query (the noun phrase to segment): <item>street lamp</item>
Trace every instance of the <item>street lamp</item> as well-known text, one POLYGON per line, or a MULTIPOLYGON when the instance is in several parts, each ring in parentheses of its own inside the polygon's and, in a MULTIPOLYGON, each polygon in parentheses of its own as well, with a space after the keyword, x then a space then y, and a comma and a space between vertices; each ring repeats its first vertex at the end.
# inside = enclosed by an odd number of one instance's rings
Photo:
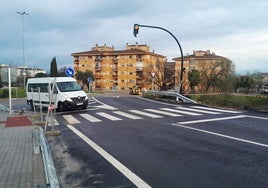
POLYGON ((25 57, 24 42, 24 16, 26 15, 30 15, 24 11, 25 12, 15 12, 18 14, 22 16, 22 41, 23 55, 23 86, 25 89, 25 79, 26 75, 25 66, 25 57))
POLYGON ((139 29, 139 27, 145 27, 159 29, 163 30, 169 33, 176 41, 179 47, 181 55, 181 70, 179 84, 179 92, 182 93, 182 86, 183 74, 184 70, 183 65, 184 61, 183 56, 182 48, 178 40, 177 39, 171 32, 164 28, 156 26, 142 25, 138 24, 134 24, 134 26, 133 33, 135 37, 137 36, 139 29))

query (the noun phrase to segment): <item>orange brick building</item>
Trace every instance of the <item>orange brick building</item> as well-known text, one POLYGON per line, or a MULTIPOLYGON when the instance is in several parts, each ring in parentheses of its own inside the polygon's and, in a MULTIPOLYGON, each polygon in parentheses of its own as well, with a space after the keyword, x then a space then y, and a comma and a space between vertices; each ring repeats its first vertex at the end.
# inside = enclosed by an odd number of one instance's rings
MULTIPOLYGON (((156 77, 161 77, 162 74, 159 73, 159 65, 166 63, 166 57, 162 55, 150 51, 150 47, 146 45, 138 45, 137 43, 134 45, 130 45, 126 44, 126 50, 115 50, 114 47, 110 47, 105 45, 101 46, 96 45, 91 51, 86 51, 82 52, 72 53, 73 59, 74 68, 75 72, 80 71, 84 71, 88 70, 93 72, 95 79, 93 83, 93 89, 112 89, 127 90, 133 86, 137 85, 141 88, 151 89, 156 86, 152 84, 152 73, 156 73, 156 77)), ((152 89, 158 89, 157 87, 152 89)))
MULTIPOLYGON (((193 51, 193 54, 191 55, 184 56, 184 61, 183 65, 184 69, 183 75, 182 86, 183 90, 186 92, 190 91, 190 83, 188 79, 188 73, 193 70, 197 70, 204 75, 210 76, 208 75, 216 74, 223 69, 224 69, 228 66, 231 61, 230 60, 226 58, 221 56, 215 55, 215 53, 211 53, 210 50, 202 51, 203 50, 199 50, 197 51, 193 51)), ((175 85, 179 85, 178 84, 181 72, 181 57, 179 57, 172 59, 176 62, 175 65, 175 85)), ((203 90, 205 89, 205 84, 206 80, 202 80, 202 76, 200 79, 201 79, 200 84, 195 87, 196 91, 203 90)))

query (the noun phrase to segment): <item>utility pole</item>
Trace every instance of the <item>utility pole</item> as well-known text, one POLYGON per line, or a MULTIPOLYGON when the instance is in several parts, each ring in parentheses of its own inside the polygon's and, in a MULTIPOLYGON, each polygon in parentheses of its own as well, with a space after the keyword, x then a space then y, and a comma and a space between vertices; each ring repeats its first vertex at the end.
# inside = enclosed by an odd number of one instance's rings
POLYGON ((25 68, 26 64, 25 66, 25 54, 24 39, 24 32, 25 34, 24 29, 24 16, 26 15, 30 15, 24 11, 25 12, 18 12, 16 13, 22 16, 22 45, 23 55, 22 53, 23 57, 23 88, 25 88, 26 73, 25 68))

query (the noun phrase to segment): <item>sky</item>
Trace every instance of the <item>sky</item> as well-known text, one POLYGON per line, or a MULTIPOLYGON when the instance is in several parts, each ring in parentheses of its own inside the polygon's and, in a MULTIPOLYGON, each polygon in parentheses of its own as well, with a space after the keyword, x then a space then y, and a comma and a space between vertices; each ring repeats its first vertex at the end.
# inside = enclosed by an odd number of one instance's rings
POLYGON ((30 68, 40 68, 49 71, 52 58, 56 56, 58 68, 65 67, 73 67, 72 53, 88 51, 97 44, 101 45, 114 46, 115 50, 124 50, 127 44, 145 44, 149 46, 151 51, 166 56, 169 61, 181 56, 178 44, 171 35, 163 30, 141 27, 137 36, 133 36, 133 25, 136 24, 162 27, 169 31, 176 37, 180 44, 184 55, 193 54, 193 50, 209 50, 217 55, 226 57, 234 63, 236 74, 244 74, 256 72, 268 72, 268 0, 262 0, 190 0, 128 0, 77 0, 73 1, 61 0, 47 0, 43 1, 31 0, 9 0, 0 2, 0 22, 1 26, 0 37, 0 63, 13 66, 26 66, 30 68), (30 15, 20 15, 16 12, 25 12, 30 15), (23 64, 23 48, 25 60, 23 64))

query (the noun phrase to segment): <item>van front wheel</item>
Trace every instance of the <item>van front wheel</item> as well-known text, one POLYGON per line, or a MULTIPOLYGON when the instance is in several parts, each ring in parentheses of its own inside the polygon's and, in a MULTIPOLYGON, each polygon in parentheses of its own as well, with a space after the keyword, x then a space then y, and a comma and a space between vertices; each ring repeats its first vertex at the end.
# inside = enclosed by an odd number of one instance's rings
POLYGON ((64 111, 64 107, 63 103, 59 102, 58 105, 57 111, 59 112, 63 112, 64 111))
POLYGON ((30 106, 31 110, 34 110, 33 101, 32 99, 29 103, 30 103, 30 106))

